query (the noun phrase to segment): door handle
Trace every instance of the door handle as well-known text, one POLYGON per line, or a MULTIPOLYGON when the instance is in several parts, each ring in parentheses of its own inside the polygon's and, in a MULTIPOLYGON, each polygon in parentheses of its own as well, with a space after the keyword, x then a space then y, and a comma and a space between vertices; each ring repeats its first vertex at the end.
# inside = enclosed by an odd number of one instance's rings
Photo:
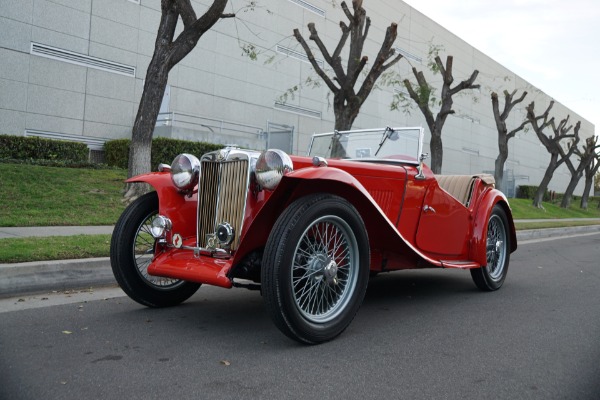
POLYGON ((424 212, 431 212, 436 213, 436 210, 432 207, 428 205, 425 205, 423 209, 424 212))

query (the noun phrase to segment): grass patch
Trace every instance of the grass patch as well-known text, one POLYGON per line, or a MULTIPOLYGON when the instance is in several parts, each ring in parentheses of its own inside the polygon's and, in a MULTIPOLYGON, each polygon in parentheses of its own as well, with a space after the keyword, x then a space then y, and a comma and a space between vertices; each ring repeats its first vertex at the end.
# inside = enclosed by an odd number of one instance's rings
POLYGON ((550 219, 573 218, 600 218, 600 209, 598 209, 598 201, 590 201, 587 211, 579 208, 579 201, 573 201, 571 207, 567 209, 560 208, 560 203, 543 202, 544 209, 539 209, 532 206, 532 200, 528 199, 518 199, 514 198, 508 200, 511 207, 514 220, 515 219, 550 219))
POLYGON ((0 263, 14 263, 36 261, 88 258, 99 257, 109 257, 109 252, 111 235, 77 235, 73 236, 47 237, 16 238, 0 239, 0 263))
POLYGON ((63 225, 67 226, 88 225, 114 225, 125 207, 121 201, 123 184, 126 174, 125 170, 106 169, 64 168, 0 163, 0 205, 0 226, 6 227, 25 226, 50 226, 63 225))

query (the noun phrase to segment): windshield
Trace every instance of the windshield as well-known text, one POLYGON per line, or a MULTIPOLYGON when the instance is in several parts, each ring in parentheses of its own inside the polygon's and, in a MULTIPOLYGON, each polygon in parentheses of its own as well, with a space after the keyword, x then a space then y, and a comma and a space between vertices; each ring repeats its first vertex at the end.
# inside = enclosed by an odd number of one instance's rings
POLYGON ((423 129, 419 127, 413 128, 388 128, 336 132, 313 135, 309 151, 309 156, 318 156, 326 158, 369 159, 389 158, 393 156, 400 156, 405 161, 417 164, 422 148, 423 129))

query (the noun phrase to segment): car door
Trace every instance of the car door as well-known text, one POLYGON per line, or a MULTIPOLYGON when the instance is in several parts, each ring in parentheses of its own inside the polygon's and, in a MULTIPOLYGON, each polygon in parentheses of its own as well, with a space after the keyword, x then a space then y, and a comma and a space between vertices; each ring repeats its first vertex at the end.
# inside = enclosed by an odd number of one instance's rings
POLYGON ((470 235, 471 222, 469 210, 461 203, 446 192, 434 181, 429 186, 425 195, 416 235, 416 245, 420 250, 442 256, 459 257, 468 255, 468 239, 470 235))

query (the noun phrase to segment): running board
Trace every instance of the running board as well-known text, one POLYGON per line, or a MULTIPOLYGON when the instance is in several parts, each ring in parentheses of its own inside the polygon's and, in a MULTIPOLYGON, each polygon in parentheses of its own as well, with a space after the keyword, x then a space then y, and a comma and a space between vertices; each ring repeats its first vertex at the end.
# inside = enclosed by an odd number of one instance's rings
POLYGON ((477 263, 469 260, 441 260, 442 267, 447 268, 466 269, 470 269, 479 268, 482 266, 477 263))

